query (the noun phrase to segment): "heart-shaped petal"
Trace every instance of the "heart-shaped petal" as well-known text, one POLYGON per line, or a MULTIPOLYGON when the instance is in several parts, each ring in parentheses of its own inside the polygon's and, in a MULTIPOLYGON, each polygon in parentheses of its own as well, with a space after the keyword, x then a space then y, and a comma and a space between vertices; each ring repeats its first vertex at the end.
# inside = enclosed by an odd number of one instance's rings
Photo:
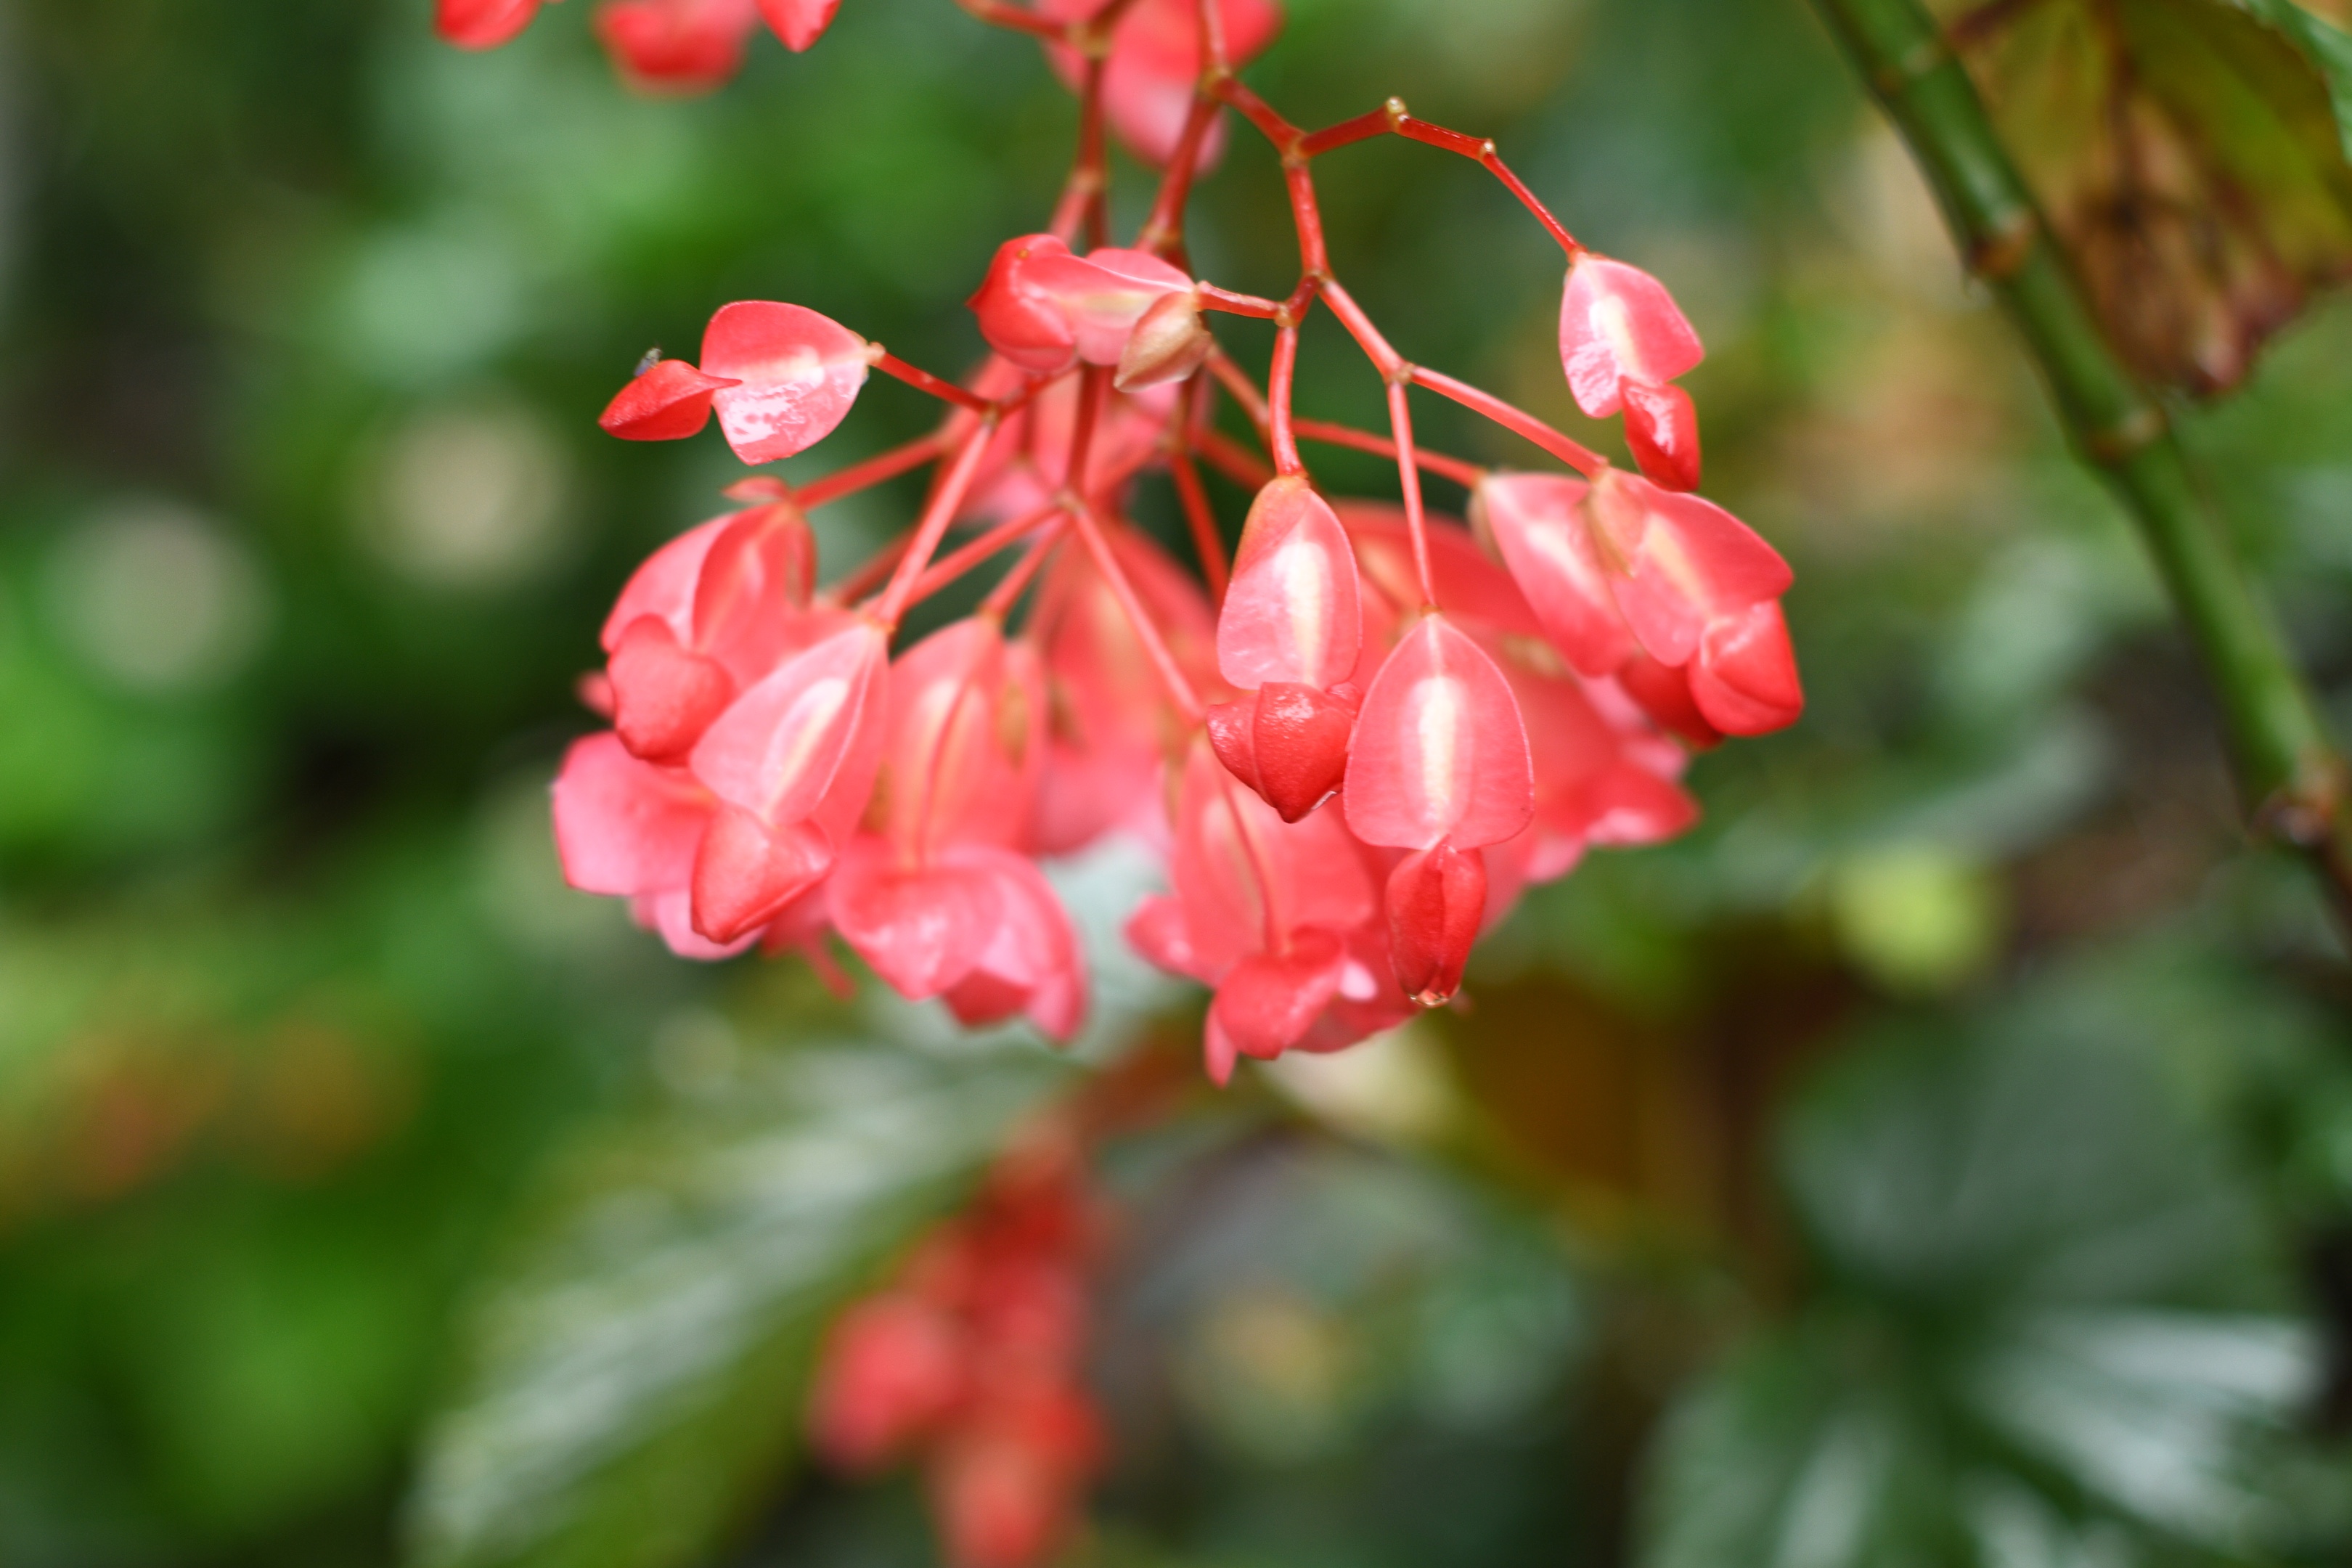
POLYGON ((710 321, 703 344, 700 367, 707 374, 731 379, 739 384, 718 391, 712 399, 726 437, 743 462, 759 464, 791 457, 816 444, 835 428, 852 407, 869 371, 868 346, 864 339, 818 312, 796 305, 767 301, 740 301, 722 307, 710 321))

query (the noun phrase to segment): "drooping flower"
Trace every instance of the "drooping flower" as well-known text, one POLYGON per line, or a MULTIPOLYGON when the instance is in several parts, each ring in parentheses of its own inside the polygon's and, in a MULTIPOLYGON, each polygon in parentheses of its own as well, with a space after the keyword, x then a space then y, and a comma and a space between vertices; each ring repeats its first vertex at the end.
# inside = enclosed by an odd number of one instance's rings
POLYGON ((1597 418, 1624 411, 1628 443, 1642 470, 1659 484, 1679 490, 1696 489, 1702 469, 1696 414, 1686 394, 1670 384, 1700 363, 1705 353, 1696 333, 1664 286, 1648 272, 1586 251, 1576 258, 1569 271, 1560 320, 1560 351, 1570 386, 1581 410, 1597 418))
POLYGON ((488 49, 502 45, 525 30, 535 18, 543 0, 436 0, 436 29, 446 41, 467 49, 488 49))
POLYGON ((625 589, 604 630, 612 717, 625 744, 641 758, 672 761, 690 749, 741 689, 767 675, 786 653, 820 635, 828 623, 808 612, 814 564, 813 538, 798 509, 780 500, 727 515, 683 534, 652 556, 625 589))
POLYGON ((858 619, 791 658, 745 691, 708 728, 689 755, 693 773, 722 803, 698 853, 692 886, 694 927, 711 941, 724 944, 762 926, 831 870, 839 847, 865 810, 882 748, 887 668, 887 636, 877 625, 858 619))
POLYGON ((625 81, 640 91, 657 94, 698 94, 714 89, 733 78, 741 67, 749 37, 759 22, 754 0, 604 0, 595 14, 593 27, 625 81))
POLYGON ((1154 304, 1191 290, 1192 279, 1166 261, 1143 251, 1107 247, 1078 258, 1055 235, 1037 234, 1005 241, 999 248, 984 280, 969 302, 990 345, 1000 355, 1034 374, 1052 374, 1079 362, 1106 366, 1118 365, 1139 321, 1154 304))
POLYGON ((1486 912, 1486 871, 1477 850, 1516 837, 1533 820, 1535 802, 1533 769, 1524 722, 1507 682, 1488 655, 1442 615, 1424 616, 1389 656, 1365 695, 1347 766, 1344 802, 1349 827, 1366 843, 1412 851, 1390 875, 1385 901, 1397 977, 1417 1002, 1433 1005, 1453 996, 1486 912))
POLYGON ((1185 759, 1178 789, 1171 897, 1149 899, 1128 926, 1129 940, 1160 967, 1216 987, 1203 1035, 1207 1064, 1214 1079, 1226 1082, 1240 1055, 1269 1059, 1289 1049, 1334 1050, 1402 1019, 1411 1009, 1390 978, 1377 933, 1378 904, 1369 857, 1335 812, 1319 812, 1290 824, 1232 777, 1203 744, 1195 744, 1185 759))
POLYGON ((1289 822, 1304 816, 1338 788, 1347 767, 1349 738, 1355 721, 1357 692, 1348 682, 1359 661, 1363 628, 1354 549, 1336 513, 1302 476, 1284 476, 1264 486, 1251 509, 1217 626, 1219 671, 1245 696, 1210 711, 1209 731, 1220 760, 1289 822))
MULTIPOLYGON (((1103 95, 1106 117, 1112 130, 1139 158, 1162 166, 1173 159, 1202 71, 1199 8, 1194 0, 1137 0, 1116 25, 1104 70, 1103 95)), ((1269 47, 1280 31, 1284 15, 1273 0, 1216 0, 1230 65, 1238 69, 1269 47)), ((1058 21, 1082 20, 1099 13, 1109 0, 1041 0, 1039 10, 1058 21)), ((1083 79, 1084 62, 1076 51, 1055 44, 1045 51, 1055 71, 1076 90, 1083 79)), ((1222 127, 1216 127, 1202 148, 1202 167, 1213 163, 1222 145, 1222 127)))

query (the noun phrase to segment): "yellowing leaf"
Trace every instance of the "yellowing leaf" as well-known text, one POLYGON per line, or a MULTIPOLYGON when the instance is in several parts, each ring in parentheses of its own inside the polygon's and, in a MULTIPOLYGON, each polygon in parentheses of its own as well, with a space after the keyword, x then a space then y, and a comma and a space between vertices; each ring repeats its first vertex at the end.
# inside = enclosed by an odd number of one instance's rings
MULTIPOLYGON (((2284 32, 2224 0, 1999 0, 1953 21, 1953 37, 2117 349, 2151 382, 2203 395, 2225 390, 2243 379, 2261 343, 2296 316, 2314 289, 2352 274, 2352 180, 2326 77, 2284 32)), ((2250 0, 2268 10, 2291 7, 2287 0, 2250 0)), ((2297 11, 2311 29, 2326 26, 2297 11)))

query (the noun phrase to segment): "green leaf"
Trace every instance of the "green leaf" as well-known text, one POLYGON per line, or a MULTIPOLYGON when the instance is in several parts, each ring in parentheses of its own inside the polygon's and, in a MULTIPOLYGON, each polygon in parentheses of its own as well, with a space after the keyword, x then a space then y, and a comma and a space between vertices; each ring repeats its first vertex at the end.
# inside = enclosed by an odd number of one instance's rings
POLYGON ((1808 1094, 1785 1130, 1782 1181, 1821 1288, 1794 1321, 1735 1358, 1685 1398, 1664 1432, 1646 1499, 1651 1568, 1873 1568, 1912 1563, 2110 1561, 2122 1543, 2236 1553, 2261 1541, 2275 1520, 2263 1459, 2316 1382, 2315 1336, 2273 1310, 2277 1279, 2256 1214, 2208 1136, 2158 1086, 2144 1057, 2080 1027, 2056 1036, 2029 1005, 1985 1020, 1974 1037, 1901 1038, 1843 1061, 1808 1094))
POLYGON ((2112 342, 2145 377, 2200 395, 2225 390, 2243 379, 2262 342, 2298 316, 2313 290, 2352 275, 2352 170, 2334 98, 2348 85, 2326 62, 2346 63, 2346 38, 2286 0, 1994 0, 1950 19, 1952 33, 2007 144, 2084 285, 2112 342))
POLYGON ((2246 10, 2264 19, 2295 43, 2307 61, 2317 69, 2326 81, 2346 155, 2352 158, 2352 33, 2346 32, 2346 24, 2352 21, 2352 12, 2339 3, 2329 8, 2334 21, 2316 14, 2315 6, 2294 0, 2237 0, 2246 10))
POLYGON ((751 1061, 722 1092, 659 1108, 605 1133, 581 1158, 487 1295, 471 1328, 472 1373, 428 1434, 414 1512, 417 1559, 445 1568, 526 1563, 543 1568, 666 1568, 707 1552, 787 1461, 799 1424, 810 1345, 832 1309, 952 1196, 1015 1120, 1074 1071, 1035 1047, 964 1042, 932 1052, 882 1047, 811 1048, 751 1061))

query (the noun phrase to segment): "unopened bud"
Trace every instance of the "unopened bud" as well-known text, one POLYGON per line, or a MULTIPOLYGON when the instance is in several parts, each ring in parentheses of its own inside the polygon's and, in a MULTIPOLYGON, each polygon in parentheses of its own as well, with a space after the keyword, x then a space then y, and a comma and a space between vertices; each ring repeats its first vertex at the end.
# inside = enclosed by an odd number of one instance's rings
POLYGON ((1114 377, 1118 391, 1131 393, 1186 378, 1201 366, 1214 345, 1214 338, 1202 321, 1195 291, 1185 289, 1165 295, 1148 308, 1137 322, 1122 352, 1114 377))

